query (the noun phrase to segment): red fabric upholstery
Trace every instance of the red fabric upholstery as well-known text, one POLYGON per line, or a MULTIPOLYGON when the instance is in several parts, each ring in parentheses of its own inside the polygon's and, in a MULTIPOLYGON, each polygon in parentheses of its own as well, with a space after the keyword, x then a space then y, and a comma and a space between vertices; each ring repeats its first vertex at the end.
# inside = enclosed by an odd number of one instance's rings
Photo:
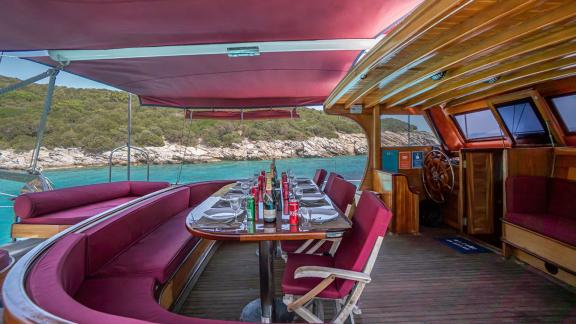
MULTIPOLYGON (((376 195, 365 190, 362 194, 356 210, 352 229, 344 236, 334 257, 314 256, 302 254, 289 254, 282 285, 285 293, 299 295, 312 289, 319 281, 310 278, 294 279, 294 271, 301 266, 326 266, 355 271, 363 271, 378 237, 384 236, 393 214, 376 195)), ((335 293, 330 287, 319 297, 330 298, 340 298, 347 295, 351 290, 355 283, 349 280, 336 279, 335 284, 335 293)))
POLYGON ((130 278, 122 277, 110 277, 106 278, 94 278, 86 280, 75 297, 78 301, 87 306, 96 310, 107 313, 134 318, 156 323, 172 323, 215 324, 240 323, 236 322, 193 318, 172 313, 160 306, 154 299, 154 289, 155 283, 153 279, 148 277, 134 277, 130 278))
POLYGON ((507 178, 506 186, 507 212, 505 216, 506 221, 568 244, 576 246, 576 213, 574 200, 576 196, 576 181, 554 178, 520 176, 507 178))
POLYGON ((334 177, 333 181, 329 191, 327 189, 325 192, 339 209, 343 212, 345 212, 348 205, 353 203, 356 191, 356 186, 349 182, 341 178, 334 177))
POLYGON ((5 269, 11 265, 13 259, 11 257, 8 251, 4 250, 5 249, 0 249, 0 271, 4 270, 5 269))
POLYGON ((106 201, 69 209, 33 218, 25 218, 21 219, 20 223, 25 224, 44 224, 67 225, 71 225, 76 224, 98 214, 106 211, 137 198, 136 196, 128 196, 126 197, 118 198, 106 201))
POLYGON ((23 194, 16 198, 14 205, 14 211, 17 216, 23 219, 37 217, 78 207, 85 206, 129 196, 140 196, 168 187, 170 183, 164 182, 133 182, 123 181, 121 182, 105 183, 59 189, 43 192, 23 194))
POLYGON ((326 170, 322 169, 317 169, 315 175, 313 179, 314 183, 320 187, 322 186, 325 180, 326 174, 327 174, 326 170))
POLYGON ((184 210, 164 223, 151 233, 131 246, 129 249, 119 255, 108 263, 96 273, 96 276, 117 276, 122 275, 126 276, 143 275, 149 276, 155 278, 158 282, 162 283, 166 282, 175 271, 198 241, 199 239, 190 235, 186 229, 185 224, 186 215, 193 209, 189 208, 184 210))
POLYGON ((224 186, 234 182, 235 181, 229 180, 222 181, 212 181, 189 184, 186 186, 190 187, 190 200, 189 207, 195 207, 224 186))
POLYGON ((331 172, 328 177, 326 181, 325 185, 323 189, 324 192, 327 192, 331 190, 332 185, 335 178, 343 178, 342 176, 336 173, 332 172, 331 172))
POLYGON ((152 198, 144 204, 140 204, 124 211, 115 217, 100 223, 86 231, 87 237, 87 270, 88 274, 95 274, 101 267, 159 226, 173 216, 188 208, 190 193, 190 189, 185 186, 179 188, 152 198))
MULTIPOLYGON (((548 212, 552 214, 564 217, 576 219, 576 181, 563 179, 551 178, 548 182, 549 193, 548 198, 548 212)), ((574 234, 576 237, 576 232, 574 234)))
POLYGON ((518 176, 516 177, 509 177, 506 181, 506 207, 509 212, 518 213, 547 213, 547 177, 525 176, 518 176))
POLYGON ((38 261, 29 274, 27 284, 28 293, 34 302, 48 312, 67 320, 80 323, 144 323, 140 321, 133 320, 99 312, 80 304, 72 298, 82 284, 85 273, 85 236, 81 234, 69 234, 54 245, 38 261))

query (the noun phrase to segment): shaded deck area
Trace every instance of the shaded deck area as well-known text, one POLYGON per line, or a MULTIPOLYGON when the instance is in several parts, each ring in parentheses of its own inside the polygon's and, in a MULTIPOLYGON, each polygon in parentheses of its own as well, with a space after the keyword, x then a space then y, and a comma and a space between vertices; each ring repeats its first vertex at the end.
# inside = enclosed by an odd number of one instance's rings
MULTIPOLYGON (((360 301, 363 314, 356 317, 356 323, 437 322, 459 321, 464 322, 561 322, 576 321, 576 292, 555 283, 512 260, 505 261, 498 254, 490 253, 464 255, 443 245, 434 238, 452 233, 444 230, 425 230, 422 236, 387 236, 373 272, 373 282, 369 284, 360 301)), ((223 243, 215 254, 180 310, 184 315, 216 319, 237 320, 244 305, 259 296, 258 263, 255 244, 223 243)), ((280 259, 275 263, 277 295, 282 295, 279 283, 282 273, 283 263, 280 259)))

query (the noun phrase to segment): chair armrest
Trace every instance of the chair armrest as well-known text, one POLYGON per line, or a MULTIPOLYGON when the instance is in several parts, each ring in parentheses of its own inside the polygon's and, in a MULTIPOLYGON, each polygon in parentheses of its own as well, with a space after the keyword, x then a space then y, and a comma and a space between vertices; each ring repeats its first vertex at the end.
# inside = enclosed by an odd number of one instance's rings
POLYGON ((294 274, 294 278, 296 279, 308 277, 325 278, 332 276, 338 278, 357 281, 367 283, 371 282, 371 278, 367 273, 353 271, 327 267, 313 266, 304 266, 297 268, 294 274))

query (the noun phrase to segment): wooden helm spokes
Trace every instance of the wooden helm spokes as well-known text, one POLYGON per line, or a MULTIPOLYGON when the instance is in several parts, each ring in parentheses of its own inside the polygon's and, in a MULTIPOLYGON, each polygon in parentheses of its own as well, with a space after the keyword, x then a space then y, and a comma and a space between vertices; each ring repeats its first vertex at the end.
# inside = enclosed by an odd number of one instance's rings
POLYGON ((439 150, 433 150, 426 154, 423 162, 422 177, 423 185, 428 197, 432 200, 438 203, 442 203, 446 201, 449 194, 453 191, 455 183, 454 172, 453 168, 450 162, 450 158, 446 154, 439 150))

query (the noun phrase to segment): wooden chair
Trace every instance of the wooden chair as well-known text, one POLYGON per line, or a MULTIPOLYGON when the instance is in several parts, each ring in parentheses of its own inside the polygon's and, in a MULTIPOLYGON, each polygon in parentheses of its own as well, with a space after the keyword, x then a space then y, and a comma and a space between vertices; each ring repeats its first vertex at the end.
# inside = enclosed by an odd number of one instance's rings
POLYGON ((330 300, 335 302, 337 313, 330 323, 342 323, 349 317, 353 323, 353 313, 360 313, 357 303, 366 285, 372 281, 370 275, 373 268, 385 234, 393 214, 375 194, 365 191, 362 195, 354 218, 352 228, 341 241, 340 247, 333 257, 307 254, 289 254, 282 282, 282 287, 284 294, 284 302, 287 306, 289 311, 293 311, 309 323, 315 323, 324 322, 321 304, 322 300, 330 300), (312 304, 319 305, 317 315, 307 308, 312 304))

